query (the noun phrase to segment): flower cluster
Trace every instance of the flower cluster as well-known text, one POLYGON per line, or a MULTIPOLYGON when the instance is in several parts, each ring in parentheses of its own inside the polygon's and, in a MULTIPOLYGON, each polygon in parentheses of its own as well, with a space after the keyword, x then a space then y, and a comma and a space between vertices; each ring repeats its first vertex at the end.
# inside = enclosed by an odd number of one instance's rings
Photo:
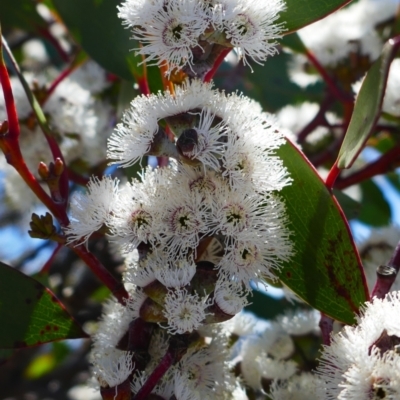
MULTIPOLYGON (((324 67, 335 72, 346 88, 358 80, 364 75, 371 65, 380 55, 384 43, 390 36, 392 20, 396 18, 399 5, 398 0, 358 0, 321 20, 299 30, 298 34, 305 45, 309 50, 324 67)), ((294 53, 290 73, 292 81, 303 87, 314 83, 320 78, 304 55, 294 53)))
POLYGON ((166 288, 161 300, 170 331, 182 333, 196 329, 205 318, 210 306, 209 294, 213 291, 213 300, 223 312, 231 316, 237 313, 245 303, 244 297, 250 288, 250 282, 274 277, 273 270, 289 259, 292 251, 283 204, 276 192, 291 182, 282 161, 273 152, 285 141, 270 116, 261 112, 257 104, 239 95, 226 96, 197 80, 176 89, 175 97, 169 94, 137 97, 109 140, 109 157, 122 165, 129 166, 147 154, 166 155, 176 158, 169 168, 152 170, 149 166, 139 180, 135 179, 121 188, 110 178, 91 181, 88 195, 76 197, 72 205, 72 221, 69 231, 71 241, 86 240, 95 231, 106 225, 113 240, 128 253, 126 280, 141 287, 147 287, 157 281, 166 288), (196 286, 192 281, 201 269, 205 275, 215 275, 214 280, 194 293, 196 286))
POLYGON ((390 399, 397 399, 400 395, 400 384, 398 372, 400 367, 400 359, 398 348, 400 341, 399 309, 400 305, 400 292, 391 292, 383 299, 374 299, 371 303, 367 303, 357 321, 357 325, 353 327, 347 326, 338 334, 333 336, 331 346, 325 346, 318 371, 321 379, 320 398, 332 399, 346 399, 350 400, 371 398, 390 399))
MULTIPOLYGON (((131 296, 130 302, 124 307, 118 304, 106 312, 103 325, 97 334, 93 353, 102 355, 92 357, 98 382, 113 385, 122 383, 105 379, 105 366, 119 365, 125 379, 130 373, 124 354, 115 349, 133 321, 140 320, 163 327, 161 335, 177 336, 194 334, 210 324, 230 319, 246 305, 251 283, 275 278, 274 273, 293 253, 284 205, 277 192, 291 182, 283 162, 274 152, 286 141, 271 116, 262 112, 258 104, 238 94, 226 95, 216 90, 211 85, 195 80, 176 88, 175 94, 168 93, 137 97, 110 138, 108 146, 108 158, 123 166, 130 166, 146 155, 167 156, 172 160, 168 167, 152 170, 149 166, 139 178, 120 186, 115 178, 91 179, 87 195, 78 195, 72 201, 71 224, 67 231, 70 243, 86 241, 94 231, 105 228, 111 238, 127 255, 124 279, 131 296), (111 359, 100 366, 96 359, 111 359)), ((186 354, 181 362, 203 363, 211 377, 228 361, 205 361, 213 345, 186 354)), ((139 386, 147 372, 137 369, 133 386, 139 386)), ((183 377, 187 375, 185 366, 177 367, 183 377)), ((188 390, 187 384, 178 390, 175 382, 175 391, 188 390)), ((189 398, 179 394, 178 399, 189 398)), ((156 390, 168 390, 163 386, 156 390)))
POLYGON ((175 68, 179 69, 184 68, 185 72, 200 77, 207 73, 223 49, 235 48, 244 63, 248 63, 247 56, 258 62, 266 61, 267 56, 276 53, 275 39, 279 38, 283 29, 282 25, 274 23, 277 19, 279 13, 285 9, 284 2, 280 0, 273 0, 268 2, 268 6, 261 0, 250 1, 236 0, 205 1, 201 0, 157 0, 153 1, 139 0, 128 0, 119 7, 119 17, 123 19, 126 25, 133 28, 133 38, 145 45, 136 49, 138 54, 146 55, 146 62, 154 62, 159 65, 169 64, 169 73, 175 68))

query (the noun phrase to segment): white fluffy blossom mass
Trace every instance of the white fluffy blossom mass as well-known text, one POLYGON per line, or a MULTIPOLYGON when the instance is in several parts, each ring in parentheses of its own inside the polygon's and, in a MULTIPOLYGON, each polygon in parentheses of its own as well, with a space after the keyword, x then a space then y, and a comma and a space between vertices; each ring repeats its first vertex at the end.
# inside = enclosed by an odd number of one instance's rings
POLYGON ((136 98, 109 140, 108 155, 114 162, 129 166, 147 154, 164 155, 176 158, 168 168, 152 170, 149 166, 140 177, 118 188, 118 183, 109 178, 91 181, 87 195, 78 195, 73 199, 71 212, 72 220, 68 233, 71 241, 86 241, 91 234, 105 225, 113 241, 129 253, 126 279, 135 285, 146 286, 156 280, 173 292, 165 293, 165 309, 169 330, 181 333, 195 329, 206 316, 206 309, 210 306, 209 291, 214 290, 214 299, 220 308, 234 315, 246 304, 243 298, 250 289, 250 282, 274 277, 274 269, 279 269, 281 263, 288 260, 293 253, 283 204, 277 193, 291 181, 282 161, 273 153, 285 140, 270 116, 261 112, 259 105, 244 97, 236 95, 227 96, 196 80, 177 89, 175 95, 168 93, 136 98), (198 265, 212 273, 216 272, 215 286, 190 294, 184 287, 191 285, 198 265), (186 303, 191 310, 177 312, 176 305, 186 303))
MULTIPOLYGON (((67 231, 70 243, 86 242, 91 234, 99 230, 107 231, 111 240, 126 253, 126 271, 124 277, 131 299, 126 311, 118 303, 106 311, 103 322, 96 336, 92 359, 95 375, 101 385, 107 385, 106 368, 115 364, 124 373, 120 383, 114 378, 108 378, 118 385, 128 377, 131 365, 112 349, 119 345, 131 322, 138 319, 159 325, 163 335, 188 335, 213 323, 226 321, 242 310, 251 290, 250 283, 275 278, 275 272, 294 254, 284 207, 278 192, 292 182, 283 163, 274 152, 286 141, 271 116, 263 112, 258 104, 240 95, 225 95, 208 84, 195 80, 176 87, 175 92, 137 97, 110 138, 108 145, 108 158, 122 166, 131 166, 146 155, 167 156, 172 160, 167 168, 147 169, 137 178, 123 185, 111 178, 91 180, 86 195, 77 195, 72 200, 70 225, 67 231), (108 361, 97 361, 102 353, 108 361)), ((206 358, 213 345, 198 352, 188 352, 176 368, 175 377, 156 390, 174 393, 178 399, 194 398, 196 385, 202 385, 198 395, 217 396, 236 390, 228 370, 228 358, 206 358), (217 385, 210 385, 216 374, 222 374, 217 385), (189 374, 187 369, 192 361, 194 370, 189 374), (192 381, 199 374, 199 380, 192 381)), ((133 381, 134 387, 140 387, 148 372, 142 371, 133 381)))
POLYGON ((321 362, 318 370, 321 380, 319 399, 330 399, 350 400, 373 399, 400 399, 400 382, 399 378, 400 362, 399 346, 400 342, 400 292, 391 292, 383 299, 374 298, 372 302, 367 304, 357 319, 357 325, 353 327, 347 326, 339 333, 333 336, 331 345, 325 347, 321 358, 321 362))
POLYGON ((142 54, 146 56, 145 61, 161 65, 169 64, 169 73, 175 68, 179 69, 184 68, 186 72, 200 77, 207 72, 207 68, 213 65, 215 59, 224 48, 235 48, 244 63, 248 63, 247 56, 257 62, 265 61, 268 56, 276 53, 275 40, 280 37, 284 27, 274 22, 278 19, 278 14, 286 8, 282 0, 269 0, 267 8, 263 0, 214 0, 210 1, 196 0, 156 0, 152 1, 144 0, 127 0, 119 8, 119 16, 127 26, 133 28, 133 38, 142 43, 143 47, 137 48, 137 54, 142 54))

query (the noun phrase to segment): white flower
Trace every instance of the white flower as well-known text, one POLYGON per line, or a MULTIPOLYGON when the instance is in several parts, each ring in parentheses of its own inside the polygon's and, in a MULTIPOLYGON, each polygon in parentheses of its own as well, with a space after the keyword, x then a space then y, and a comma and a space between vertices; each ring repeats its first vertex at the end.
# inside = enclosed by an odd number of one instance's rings
POLYGON ((227 396, 234 390, 234 381, 229 369, 229 365, 226 358, 228 354, 223 350, 225 349, 211 345, 207 348, 196 351, 188 351, 181 360, 174 375, 174 392, 177 399, 185 400, 218 399, 231 398, 227 396))
POLYGON ((355 400, 369 398, 376 398, 395 399, 400 397, 400 356, 395 349, 400 337, 400 292, 391 292, 383 299, 374 298, 372 302, 365 305, 357 319, 357 326, 347 326, 340 332, 332 337, 331 345, 324 347, 319 366, 317 370, 322 382, 320 389, 320 396, 329 399, 355 400))
POLYGON ((322 400, 318 396, 316 390, 318 379, 316 375, 309 373, 302 373, 298 375, 294 375, 287 380, 275 380, 272 382, 269 395, 272 400, 322 400))
POLYGON ((118 124, 108 142, 108 150, 107 157, 115 163, 120 163, 126 167, 133 165, 145 155, 150 149, 151 144, 158 130, 157 120, 150 117, 152 111, 152 100, 154 100, 154 96, 137 96, 131 103, 131 109, 126 110, 123 116, 122 123, 118 124))
POLYGON ((193 58, 192 48, 198 46, 199 36, 203 34, 208 25, 208 20, 201 3, 193 0, 176 0, 149 2, 137 2, 133 0, 127 0, 119 9, 119 17, 123 18, 126 25, 133 27, 133 38, 140 41, 144 46, 136 49, 136 54, 143 54, 147 56, 143 62, 152 63, 158 65, 171 64, 181 69, 186 64, 190 65, 193 58))
POLYGON ((154 257, 152 255, 148 255, 145 260, 139 260, 139 256, 137 250, 134 250, 128 253, 125 261, 126 269, 124 276, 124 282, 139 286, 140 287, 144 287, 156 280, 154 272, 154 264, 152 261, 154 257))
POLYGON ((178 179, 183 183, 176 189, 190 191, 197 193, 201 196, 201 202, 206 204, 208 206, 212 205, 218 195, 217 192, 222 187, 226 186, 225 182, 213 171, 203 168, 190 166, 183 164, 179 166, 178 173, 181 175, 178 179))
POLYGON ((164 242, 168 249, 167 251, 171 254, 189 249, 195 249, 199 243, 200 234, 206 231, 205 213, 201 205, 201 196, 189 192, 187 198, 177 198, 176 194, 171 193, 170 199, 170 203, 164 206, 164 212, 165 234, 164 242))
POLYGON ((103 353, 99 353, 94 350, 91 354, 91 360, 93 364, 93 374, 97 379, 102 387, 114 387, 124 382, 129 376, 133 370, 134 366, 132 359, 133 354, 116 349, 109 349, 103 353))
POLYGON ((287 334, 292 335, 304 335, 315 332, 319 332, 319 327, 320 313, 315 310, 287 310, 283 315, 279 315, 275 320, 275 321, 287 334))
POLYGON ((181 290, 169 291, 165 299, 165 309, 164 314, 168 321, 168 332, 172 334, 182 334, 187 332, 191 332, 199 327, 206 316, 206 312, 205 310, 209 305, 205 298, 201 298, 198 294, 190 295, 186 289, 181 290))
POLYGON ((152 185, 152 176, 143 183, 135 180, 125 185, 121 190, 118 197, 114 200, 113 209, 113 213, 108 222, 112 232, 113 239, 121 245, 123 249, 130 251, 135 248, 141 243, 155 243, 159 238, 160 225, 161 223, 160 206, 157 202, 157 197, 152 196, 156 185, 152 185))
POLYGON ((100 93, 111 85, 111 82, 107 81, 106 71, 95 62, 91 60, 89 60, 73 72, 70 76, 70 78, 80 84, 81 87, 87 90, 93 94, 97 94, 100 93))
POLYGON ((70 77, 61 82, 47 100, 42 109, 50 115, 50 125, 58 132, 64 134, 74 134, 87 135, 93 137, 96 135, 96 128, 97 118, 93 109, 94 101, 89 91, 84 89, 79 83, 74 81, 70 77))
POLYGON ((72 197, 71 204, 71 220, 70 224, 65 230, 68 236, 68 243, 79 242, 85 242, 89 239, 90 235, 100 229, 103 225, 107 225, 110 219, 110 215, 118 192, 118 180, 107 176, 100 180, 95 177, 91 178, 87 187, 88 193, 86 194, 77 193, 72 197))
POLYGON ((136 288, 136 289, 129 292, 130 297, 129 298, 126 303, 126 308, 130 318, 133 320, 139 317, 140 315, 140 309, 143 304, 147 298, 147 296, 140 288, 136 288))
POLYGON ((196 265, 191 257, 188 259, 176 260, 172 262, 161 257, 157 261, 157 265, 154 269, 154 274, 157 280, 162 283, 165 287, 170 288, 181 288, 189 284, 196 272, 196 265))
POLYGON ((248 303, 247 298, 248 292, 243 287, 240 283, 231 282, 224 280, 216 285, 214 297, 214 301, 223 312, 230 315, 234 315, 240 312, 248 303))
POLYGON ((197 160, 228 177, 231 187, 245 191, 249 190, 266 191, 279 190, 291 183, 281 160, 273 154, 285 141, 283 135, 277 128, 272 117, 261 112, 260 105, 244 97, 235 94, 227 96, 212 89, 210 84, 204 84, 196 79, 176 88, 175 98, 169 93, 138 97, 131 104, 131 108, 124 115, 123 123, 119 125, 109 140, 108 157, 124 166, 132 165, 158 145, 174 157, 179 158, 179 154, 173 143, 166 139, 160 139, 158 121, 165 120, 177 137, 177 146, 184 144, 182 154, 188 158, 197 160), (190 140, 194 133, 197 137, 197 144, 190 140), (186 149, 186 143, 192 146, 186 149))
POLYGON ((265 61, 267 57, 276 54, 277 52, 275 39, 280 38, 283 28, 282 24, 273 24, 278 18, 278 14, 285 9, 285 3, 280 0, 275 0, 269 1, 267 5, 263 0, 224 0, 220 1, 214 17, 214 24, 219 25, 220 30, 225 32, 226 37, 231 44, 235 48, 245 64, 249 64, 247 57, 251 58, 258 63, 265 61))
POLYGON ((349 54, 355 52, 367 56, 372 61, 379 57, 383 43, 376 29, 377 25, 394 17, 396 14, 398 2, 391 0, 361 0, 345 8, 340 10, 319 21, 299 30, 299 35, 305 44, 316 56, 323 65, 334 67, 349 56, 349 54))
POLYGON ((105 303, 103 307, 103 315, 101 320, 100 320, 97 332, 93 336, 94 345, 97 349, 101 349, 101 353, 105 349, 115 348, 121 338, 127 331, 129 324, 132 320, 132 314, 129 310, 114 299, 112 299, 105 303))
MULTIPOLYGON (((292 360, 285 361, 275 357, 271 358, 267 353, 273 348, 268 346, 267 340, 264 335, 264 338, 259 338, 249 337, 243 344, 240 353, 242 359, 241 364, 241 371, 246 383, 251 387, 255 389, 261 389, 261 378, 263 377, 271 379, 286 379, 293 375, 296 371, 296 365, 292 360)), ((275 335, 270 342, 276 342, 278 338, 275 335)), ((268 334, 274 334, 274 332, 269 329, 268 334)))
POLYGON ((257 323, 257 319, 253 314, 242 311, 234 316, 233 318, 227 321, 222 324, 224 329, 231 334, 239 336, 246 336, 254 333, 254 329, 257 323))

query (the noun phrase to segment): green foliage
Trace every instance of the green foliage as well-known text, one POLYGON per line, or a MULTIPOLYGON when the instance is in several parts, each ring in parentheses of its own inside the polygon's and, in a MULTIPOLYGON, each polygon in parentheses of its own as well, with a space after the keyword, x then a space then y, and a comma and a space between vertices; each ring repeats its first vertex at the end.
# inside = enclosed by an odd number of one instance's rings
POLYGON ((339 153, 338 162, 338 167, 342 169, 350 167, 354 162, 369 136, 373 131, 380 114, 382 104, 386 86, 387 79, 391 62, 399 46, 390 41, 385 44, 381 55, 368 72, 364 80, 361 88, 356 100, 354 110, 346 135, 339 153))
POLYGON ((162 89, 161 75, 157 67, 147 67, 144 65, 138 65, 142 60, 142 56, 135 56, 133 49, 139 47, 138 42, 131 40, 129 30, 122 26, 121 20, 117 16, 117 6, 121 1, 113 2, 115 1, 78 0, 52 0, 55 9, 59 14, 73 36, 77 43, 79 43, 86 52, 105 69, 126 80, 131 81, 142 78, 147 74, 149 78, 150 86, 153 92, 162 89), (88 23, 88 16, 90 16, 90 23, 88 23))
POLYGON ((319 0, 285 0, 287 9, 286 12, 282 13, 278 22, 284 23, 288 33, 291 33, 324 17, 351 2, 351 0, 327 0, 323 1, 319 0))
POLYGON ((368 180, 361 183, 360 185, 362 193, 362 197, 361 201, 362 207, 359 214, 358 219, 362 222, 369 225, 376 227, 380 227, 385 226, 389 224, 391 220, 391 210, 389 205, 382 192, 372 180, 368 180))
POLYGON ((13 27, 17 27, 26 31, 34 32, 38 33, 42 29, 46 28, 46 23, 37 12, 35 2, 27 0, 2 0, 0 3, 0 22, 3 27, 3 30, 13 27))
POLYGON ((63 339, 82 338, 87 336, 76 322, 69 314, 51 291, 38 282, 4 263, 0 263, 0 323, 2 327, 0 331, 0 348, 6 349, 26 347, 63 339))
POLYGON ((362 303, 368 300, 368 291, 366 286, 362 268, 348 227, 341 210, 336 201, 312 167, 304 158, 299 151, 287 143, 278 150, 278 155, 282 158, 293 180, 292 184, 282 190, 281 195, 286 205, 288 220, 294 243, 295 254, 289 262, 285 263, 278 275, 280 279, 284 283, 310 305, 337 320, 351 325, 354 321, 354 314, 362 303))

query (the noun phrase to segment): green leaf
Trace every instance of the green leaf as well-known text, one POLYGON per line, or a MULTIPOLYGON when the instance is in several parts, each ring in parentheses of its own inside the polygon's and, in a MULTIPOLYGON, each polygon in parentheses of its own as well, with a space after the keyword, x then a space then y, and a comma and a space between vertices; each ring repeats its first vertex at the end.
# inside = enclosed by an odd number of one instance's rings
POLYGON ((325 1, 317 0, 285 0, 287 10, 281 13, 277 23, 284 23, 287 30, 285 34, 291 33, 324 17, 347 4, 351 2, 351 0, 323 0, 325 1))
POLYGON ((140 47, 138 42, 130 39, 131 32, 122 25, 122 20, 117 17, 117 7, 122 1, 86 0, 52 0, 55 8, 75 39, 89 55, 105 69, 126 80, 131 81, 142 78, 146 73, 157 79, 157 88, 151 88, 155 93, 158 89, 162 89, 161 76, 157 67, 148 67, 146 72, 145 65, 137 66, 142 60, 142 56, 135 56, 135 52, 131 49, 140 47))
POLYGON ((331 194, 314 169, 306 160, 299 150, 288 142, 277 151, 278 155, 282 158, 293 180, 291 185, 283 189, 280 193, 286 205, 287 212, 295 253, 289 262, 286 262, 278 274, 279 279, 309 304, 332 318, 347 324, 354 324, 354 313, 358 311, 360 305, 368 300, 368 292, 360 261, 355 246, 341 210, 336 200, 331 194))
POLYGON ((47 27, 46 23, 38 13, 36 9, 36 3, 30 0, 0 0, 0 21, 4 30, 17 27, 25 31, 38 32, 39 30, 47 27))
POLYGON ((394 41, 389 40, 384 46, 381 56, 375 62, 367 73, 357 97, 352 117, 338 156, 338 167, 341 169, 349 168, 354 162, 369 136, 373 131, 380 114, 386 86, 387 79, 391 62, 397 50, 398 44, 396 46, 394 41))
POLYGON ((333 194, 334 194, 342 209, 347 219, 348 220, 357 218, 359 216, 362 206, 360 203, 341 191, 336 189, 333 189, 333 194))
POLYGON ((35 280, 7 265, 0 262, 0 348, 18 348, 36 345, 62 339, 82 338, 87 336, 77 323, 51 291, 35 280))
POLYGON ((307 49, 300 37, 295 31, 294 33, 284 36, 279 42, 282 46, 286 47, 297 53, 301 53, 302 54, 306 53, 307 49))
POLYGON ((391 209, 387 201, 379 187, 371 180, 361 182, 360 186, 362 191, 362 198, 361 202, 362 206, 358 219, 362 222, 369 225, 376 227, 380 227, 385 226, 389 224, 391 220, 391 209))

